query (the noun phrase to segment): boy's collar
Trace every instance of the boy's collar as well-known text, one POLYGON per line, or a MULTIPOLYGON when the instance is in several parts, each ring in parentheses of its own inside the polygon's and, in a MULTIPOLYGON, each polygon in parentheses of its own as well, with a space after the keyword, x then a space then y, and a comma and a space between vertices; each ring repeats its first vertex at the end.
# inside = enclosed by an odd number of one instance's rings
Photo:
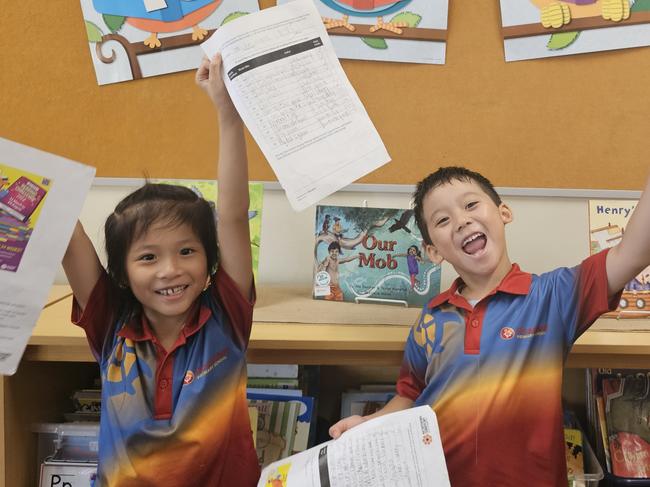
MULTIPOLYGON (((528 294, 532 280, 532 275, 528 273, 521 271, 518 264, 512 264, 511 269, 501 282, 488 296, 495 294, 497 292, 501 292, 518 295, 524 295, 528 294)), ((452 304, 457 306, 467 302, 457 291, 465 284, 459 276, 452 284, 449 289, 441 293, 430 300, 427 306, 431 309, 439 306, 448 301, 452 304)))

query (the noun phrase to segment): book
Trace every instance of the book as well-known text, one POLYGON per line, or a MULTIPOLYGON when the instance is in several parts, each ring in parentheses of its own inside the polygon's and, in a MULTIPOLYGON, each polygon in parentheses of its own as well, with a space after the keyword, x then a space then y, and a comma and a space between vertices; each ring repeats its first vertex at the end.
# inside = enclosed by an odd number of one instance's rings
POLYGON ((21 261, 32 235, 49 189, 53 183, 51 179, 31 173, 6 165, 0 164, 0 270, 13 272, 17 272, 21 261))
POLYGON ((247 383, 248 387, 255 388, 282 389, 299 389, 299 380, 290 378, 278 378, 256 377, 249 377, 247 383))
POLYGON ((572 480, 584 477, 584 464, 583 443, 582 432, 578 429, 564 427, 565 451, 565 455, 567 467, 568 480, 572 480))
POLYGON ((413 210, 332 206, 317 206, 314 257, 314 267, 313 298, 336 301, 387 303, 421 307, 440 291, 440 266, 431 262, 422 250, 422 238, 415 222, 413 210))
POLYGON ((257 445, 257 431, 258 419, 259 413, 257 407, 253 406, 248 406, 248 412, 254 446, 255 448, 257 445))
POLYGON ((258 410, 256 440, 256 450, 259 464, 263 466, 293 454, 296 431, 296 424, 300 409, 300 403, 296 401, 288 401, 286 397, 278 396, 279 400, 274 400, 264 397, 249 397, 248 402, 249 407, 254 407, 258 410))
POLYGON ((265 402, 291 402, 296 404, 298 409, 298 413, 294 424, 295 432, 292 446, 289 452, 291 454, 306 450, 310 445, 310 433, 312 432, 316 417, 315 412, 315 401, 314 397, 308 396, 295 397, 285 396, 279 396, 272 392, 266 393, 255 393, 247 392, 247 397, 250 405, 258 406, 265 402))
POLYGON ((277 389, 261 388, 247 387, 247 394, 271 394, 279 396, 294 397, 298 397, 302 396, 302 391, 299 389, 277 389))
POLYGON ((253 377, 262 378, 291 378, 293 379, 298 378, 299 366, 296 364, 247 364, 247 373, 249 378, 253 377))
POLYGON ((263 470, 257 487, 335 487, 388 485, 418 487, 448 487, 450 483, 435 414, 429 405, 408 409, 369 420, 345 432, 340 438, 320 444, 315 447, 268 465, 263 470))
POLYGON ((650 371, 629 371, 615 376, 607 376, 602 379, 603 400, 605 404, 606 419, 610 452, 611 472, 617 476, 631 478, 645 478, 650 477, 650 425, 648 421, 650 414, 650 371))
POLYGON ((341 418, 345 418, 349 416, 356 415, 366 416, 375 412, 383 407, 396 394, 394 386, 391 391, 385 392, 355 391, 350 391, 342 393, 341 398, 341 418))
MULTIPOLYGON (((589 200, 590 251, 592 255, 605 249, 613 247, 618 244, 621 240, 630 217, 638 202, 637 200, 589 200)), ((650 316, 650 265, 629 282, 625 286, 616 310, 606 313, 602 316, 613 318, 640 318, 650 316)))

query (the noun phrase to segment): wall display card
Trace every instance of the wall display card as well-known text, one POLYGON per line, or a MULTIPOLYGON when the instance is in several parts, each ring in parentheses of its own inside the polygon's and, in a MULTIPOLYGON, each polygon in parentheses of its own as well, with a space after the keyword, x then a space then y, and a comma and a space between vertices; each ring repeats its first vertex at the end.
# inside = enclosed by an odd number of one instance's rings
MULTIPOLYGON (((590 251, 592 255, 604 249, 613 247, 620 242, 630 217, 638 202, 634 200, 589 200, 590 251)), ((618 308, 614 311, 605 314, 604 317, 627 318, 638 318, 650 316, 650 265, 640 273, 625 286, 618 308)))
MULTIPOLYGON (((255 282, 258 282, 258 277, 259 255, 261 240, 261 229, 263 194, 263 183, 249 183, 249 209, 248 213, 251 244, 251 253, 255 282)), ((217 186, 217 182, 213 180, 184 180, 180 179, 166 180, 153 180, 155 183, 175 184, 187 187, 208 201, 213 208, 216 208, 218 191, 217 186)))
POLYGON ((203 54, 198 45, 210 36, 217 28, 235 18, 259 10, 258 0, 81 0, 81 7, 85 24, 90 53, 99 85, 131 80, 198 68, 203 54))
POLYGON ((413 210, 332 206, 318 206, 316 211, 315 248, 313 298, 334 301, 371 302, 421 307, 440 291, 441 267, 431 262, 422 250, 422 238, 415 221, 413 210))
POLYGON ((14 374, 30 335, 45 302, 95 173, 95 168, 86 166, 0 138, 0 288, 2 292, 0 296, 0 374, 14 374))
POLYGON ((311 0, 299 0, 239 18, 223 26, 202 46, 210 58, 217 52, 222 52, 225 84, 235 105, 247 127, 270 164, 294 209, 302 210, 388 162, 390 158, 364 107, 349 82, 334 52, 317 10, 311 0))
POLYGON ((500 0, 501 6, 502 29, 506 61, 512 61, 559 56, 643 46, 650 46, 650 1, 642 0, 500 0))
POLYGON ((257 487, 319 487, 378 486, 445 487, 450 485, 436 417, 430 406, 419 406, 369 420, 345 432, 339 439, 326 442, 308 450, 270 464, 264 468, 257 487))
MULTIPOLYGON (((339 58, 384 61, 436 64, 445 64, 448 9, 448 0, 313 0, 322 18, 335 50, 339 58)), ((279 5, 292 0, 278 0, 279 5)))

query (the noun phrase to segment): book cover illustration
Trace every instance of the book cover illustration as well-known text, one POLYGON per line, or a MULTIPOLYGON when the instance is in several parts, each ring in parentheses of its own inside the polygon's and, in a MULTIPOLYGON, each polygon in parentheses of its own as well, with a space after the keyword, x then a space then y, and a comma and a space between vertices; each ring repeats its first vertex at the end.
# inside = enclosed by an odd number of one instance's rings
POLYGON ((413 210, 332 206, 318 206, 316 210, 316 231, 314 253, 314 275, 313 298, 335 301, 395 303, 420 307, 440 291, 440 266, 430 262, 422 250, 422 238, 415 222, 413 210))
POLYGON ((584 457, 582 433, 579 429, 564 427, 565 451, 565 455, 567 467, 567 471, 568 479, 580 478, 584 476, 584 457))
MULTIPOLYGON (((258 282, 258 272, 259 256, 261 237, 261 228, 263 197, 263 185, 260 183, 249 183, 249 210, 248 214, 251 243, 251 251, 253 270, 255 281, 258 282)), ((214 209, 216 207, 218 190, 217 189, 217 182, 213 180, 187 180, 177 179, 167 180, 159 179, 152 182, 163 184, 172 184, 181 185, 190 189, 208 201, 214 209)))
POLYGON ((273 462, 291 455, 294 449, 294 444, 296 436, 296 426, 301 407, 299 402, 286 400, 291 398, 280 398, 280 400, 272 400, 264 398, 248 398, 248 405, 258 409, 256 444, 256 449, 259 465, 265 466, 273 462))
POLYGON ((0 271, 16 272, 39 217, 41 208, 53 181, 47 178, 20 170, 0 163, 0 271))
MULTIPOLYGON (((630 217, 638 202, 634 200, 589 200, 590 255, 594 255, 604 249, 613 247, 620 242, 630 217)), ((602 315, 606 317, 625 318, 640 318, 650 316, 650 266, 648 266, 626 285, 623 292, 617 309, 602 315)))
POLYGON ((650 417, 650 371, 629 371, 617 377, 611 377, 603 378, 602 383, 603 395, 606 411, 606 419, 608 432, 612 473, 620 477, 635 478, 650 478, 650 425, 648 421, 650 417))

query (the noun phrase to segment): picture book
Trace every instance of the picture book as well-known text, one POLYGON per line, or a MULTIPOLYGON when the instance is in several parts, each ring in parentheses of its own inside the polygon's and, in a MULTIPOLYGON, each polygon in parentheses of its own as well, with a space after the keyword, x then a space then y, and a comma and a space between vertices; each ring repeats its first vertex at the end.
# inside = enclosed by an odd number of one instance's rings
MULTIPOLYGON (((637 203, 635 200, 589 200, 590 251, 592 255, 604 249, 613 247, 620 242, 630 217, 637 203)), ((625 318, 640 318, 650 316, 650 266, 642 271, 625 286, 617 310, 602 315, 606 317, 625 318)))
POLYGON ((565 452, 568 479, 571 480, 584 475, 584 467, 583 444, 582 432, 578 429, 570 428, 564 428, 565 452))
POLYGON ((634 478, 650 478, 650 425, 648 421, 650 414, 650 371, 643 371, 639 370, 625 372, 615 377, 611 374, 603 378, 602 382, 603 398, 605 405, 611 464, 613 474, 621 477, 634 478))
POLYGON ((300 409, 300 404, 296 401, 289 401, 282 397, 278 400, 273 400, 259 396, 247 398, 249 407, 254 407, 258 410, 256 441, 256 450, 259 464, 263 466, 292 454, 296 436, 296 427, 297 419, 300 409))
POLYGON ((0 163, 0 271, 16 272, 36 224, 47 194, 53 183, 52 179, 47 178, 6 165, 0 163))
MULTIPOLYGON (((261 237, 261 221, 263 198, 263 185, 260 183, 249 183, 249 209, 248 213, 251 244, 251 253, 255 280, 257 283, 258 277, 259 256, 261 237)), ((172 184, 181 185, 187 187, 205 199, 216 209, 217 199, 217 182, 213 180, 185 180, 181 179, 165 180, 153 180, 157 183, 172 184)))
POLYGON ((310 433, 312 430, 312 425, 315 421, 315 401, 314 397, 308 396, 297 397, 276 395, 274 391, 271 390, 267 392, 247 392, 247 396, 250 406, 255 406, 259 409, 265 409, 269 403, 294 403, 297 408, 297 415, 293 424, 294 428, 294 434, 293 443, 289 449, 288 455, 308 449, 310 442, 310 433))
POLYGON ((353 391, 343 392, 341 396, 341 419, 354 415, 366 416, 380 410, 396 393, 393 385, 392 391, 371 392, 367 391, 353 391))
POLYGON ((316 229, 314 255, 314 274, 313 298, 335 301, 367 302, 401 304, 408 306, 421 306, 440 292, 440 266, 431 262, 422 250, 422 238, 415 222, 413 210, 332 206, 316 206, 316 229))

